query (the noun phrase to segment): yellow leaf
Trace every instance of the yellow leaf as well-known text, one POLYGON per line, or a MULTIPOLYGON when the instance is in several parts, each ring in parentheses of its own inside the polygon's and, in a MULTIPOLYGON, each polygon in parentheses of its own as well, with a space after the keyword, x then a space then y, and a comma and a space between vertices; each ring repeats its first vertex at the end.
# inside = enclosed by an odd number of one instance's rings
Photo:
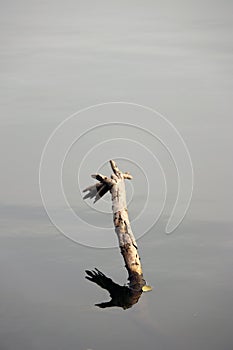
POLYGON ((148 285, 146 285, 142 287, 142 291, 144 292, 148 292, 152 290, 152 287, 148 285))

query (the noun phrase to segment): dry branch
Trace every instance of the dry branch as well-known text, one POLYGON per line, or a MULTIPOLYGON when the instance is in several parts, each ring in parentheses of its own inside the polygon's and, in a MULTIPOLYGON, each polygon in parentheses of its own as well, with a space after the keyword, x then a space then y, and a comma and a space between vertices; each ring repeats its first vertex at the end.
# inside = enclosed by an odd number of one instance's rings
POLYGON ((106 193, 110 191, 112 198, 113 221, 118 239, 121 252, 124 259, 126 268, 128 272, 129 288, 136 291, 141 291, 145 283, 143 276, 142 268, 139 255, 136 241, 132 231, 129 219, 127 207, 125 185, 125 179, 131 180, 132 176, 127 172, 123 173, 119 169, 114 161, 110 160, 111 167, 113 171, 111 178, 100 174, 95 174, 91 176, 100 182, 86 188, 83 192, 88 192, 84 197, 84 199, 89 198, 94 198, 94 203, 98 200, 106 193))

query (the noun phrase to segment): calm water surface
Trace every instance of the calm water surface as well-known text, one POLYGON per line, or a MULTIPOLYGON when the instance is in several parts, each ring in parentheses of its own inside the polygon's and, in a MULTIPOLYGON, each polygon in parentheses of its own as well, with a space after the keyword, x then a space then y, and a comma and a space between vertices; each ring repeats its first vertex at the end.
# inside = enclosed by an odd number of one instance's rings
MULTIPOLYGON (((120 349, 193 350, 233 350, 233 301, 232 172, 232 74, 233 70, 232 23, 232 1, 143 1, 92 2, 75 0, 45 1, 12 0, 1 3, 0 114, 1 199, 0 290, 0 350, 116 350, 120 349), (101 309, 93 305, 110 299, 107 292, 85 279, 85 270, 97 267, 121 286, 126 282, 127 276, 119 249, 92 249, 76 244, 57 232, 49 220, 42 206, 38 182, 38 171, 41 154, 48 137, 60 122, 81 108, 106 101, 129 101, 150 106, 163 114, 175 125, 186 141, 194 164, 195 183, 193 199, 188 213, 182 225, 171 235, 164 235, 165 216, 156 227, 138 242, 146 281, 154 287, 152 292, 143 294, 132 309, 101 309)), ((173 201, 177 182, 176 172, 171 172, 169 160, 166 173, 172 185, 169 199, 173 201)), ((66 183, 70 197, 76 206, 77 176, 72 188, 69 176, 66 183)), ((68 170, 76 167, 78 150, 74 149, 74 162, 68 162, 68 170)), ((142 203, 134 197, 131 208, 140 211, 142 203)), ((156 144, 153 152, 165 160, 165 155, 156 144)), ((138 134, 135 139, 150 145, 149 138, 144 139, 138 134)), ((96 214, 96 222, 103 226, 102 217, 96 214)), ((107 160, 97 154, 100 166, 107 160)), ((133 173, 135 189, 140 178, 133 173)), ((86 234, 80 226, 76 231, 82 236, 86 234)), ((114 236, 112 227, 105 233, 114 236)), ((156 186, 156 200, 161 204, 156 186)), ((91 136, 92 146, 98 140, 91 136)), ((125 130, 128 137, 136 136, 125 130)), ((112 114, 112 119, 117 120, 117 115, 112 114)), ((95 232, 85 232, 91 237, 95 232)), ((85 143, 90 146, 90 139, 85 143)))
POLYGON ((85 270, 97 267, 116 282, 125 284, 127 276, 123 266, 123 262, 118 249, 100 249, 86 248, 72 242, 57 232, 49 222, 41 208, 30 209, 18 208, 22 218, 14 221, 14 230, 6 219, 1 239, 0 260, 1 284, 0 288, 1 300, 1 349, 97 349, 139 349, 145 346, 156 349, 230 349, 233 342, 232 333, 233 316, 232 311, 232 300, 233 282, 231 277, 233 260, 232 253, 232 236, 229 224, 204 222, 185 222, 179 230, 170 236, 154 231, 149 233, 139 241, 145 277, 153 287, 153 292, 144 293, 138 303, 128 310, 118 308, 100 309, 93 304, 109 300, 109 293, 84 279, 85 270))

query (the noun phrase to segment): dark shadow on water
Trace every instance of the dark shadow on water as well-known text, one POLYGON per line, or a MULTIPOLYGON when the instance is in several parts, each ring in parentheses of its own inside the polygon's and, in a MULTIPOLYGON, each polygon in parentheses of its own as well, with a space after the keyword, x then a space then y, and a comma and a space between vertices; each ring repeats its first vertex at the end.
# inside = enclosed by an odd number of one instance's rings
POLYGON ((94 304, 101 308, 116 307, 120 307, 124 309, 124 310, 130 308, 137 303, 142 293, 142 289, 141 288, 137 290, 130 288, 126 286, 122 286, 112 281, 113 280, 106 276, 101 272, 96 267, 95 270, 89 271, 91 270, 86 270, 87 275, 85 278, 92 282, 97 284, 102 288, 107 290, 110 294, 111 300, 107 302, 103 302, 99 304, 94 304))

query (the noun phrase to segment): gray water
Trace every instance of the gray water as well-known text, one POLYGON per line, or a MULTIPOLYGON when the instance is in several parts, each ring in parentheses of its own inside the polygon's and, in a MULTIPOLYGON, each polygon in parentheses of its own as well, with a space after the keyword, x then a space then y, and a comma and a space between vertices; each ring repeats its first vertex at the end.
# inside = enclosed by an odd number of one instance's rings
POLYGON ((99 250, 83 247, 70 241, 50 226, 46 217, 38 208, 18 208, 22 218, 14 221, 16 229, 12 230, 6 223, 1 240, 1 349, 126 349, 139 349, 146 346, 158 349, 230 349, 232 344, 232 259, 232 235, 230 223, 192 222, 184 223, 182 228, 175 234, 168 236, 153 231, 138 241, 146 279, 153 287, 152 292, 143 294, 138 303, 128 310, 116 309, 100 309, 93 304, 110 300, 108 293, 84 279, 85 270, 97 267, 116 282, 123 285, 127 277, 118 249, 106 250, 99 250))
MULTIPOLYGON (((50 1, 1 1, 1 108, 0 150, 1 154, 1 191, 0 300, 0 350, 44 350, 61 349, 78 350, 137 349, 146 348, 170 350, 228 350, 233 348, 233 306, 232 169, 231 151, 232 145, 232 3, 228 1, 182 1, 110 2, 50 1), (43 147, 54 128, 67 117, 81 108, 97 103, 113 100, 134 102, 151 106, 167 117, 178 129, 188 145, 194 166, 195 184, 192 202, 185 219, 172 235, 165 235, 164 228, 172 206, 168 204, 157 225, 138 241, 145 278, 153 288, 152 292, 143 294, 138 303, 128 310, 117 308, 103 310, 93 305, 110 299, 108 293, 85 279, 85 270, 97 267, 121 286, 126 283, 127 276, 119 249, 95 249, 82 246, 64 237, 49 220, 42 205, 38 182, 38 168, 43 147)), ((134 194, 131 216, 142 206, 145 198, 134 194)), ((102 217, 96 214, 97 223, 101 224, 102 217)), ((115 235, 110 226, 107 234, 115 235)), ((95 234, 90 227, 89 235, 95 234)), ((172 193, 168 200, 174 201, 172 193)))

